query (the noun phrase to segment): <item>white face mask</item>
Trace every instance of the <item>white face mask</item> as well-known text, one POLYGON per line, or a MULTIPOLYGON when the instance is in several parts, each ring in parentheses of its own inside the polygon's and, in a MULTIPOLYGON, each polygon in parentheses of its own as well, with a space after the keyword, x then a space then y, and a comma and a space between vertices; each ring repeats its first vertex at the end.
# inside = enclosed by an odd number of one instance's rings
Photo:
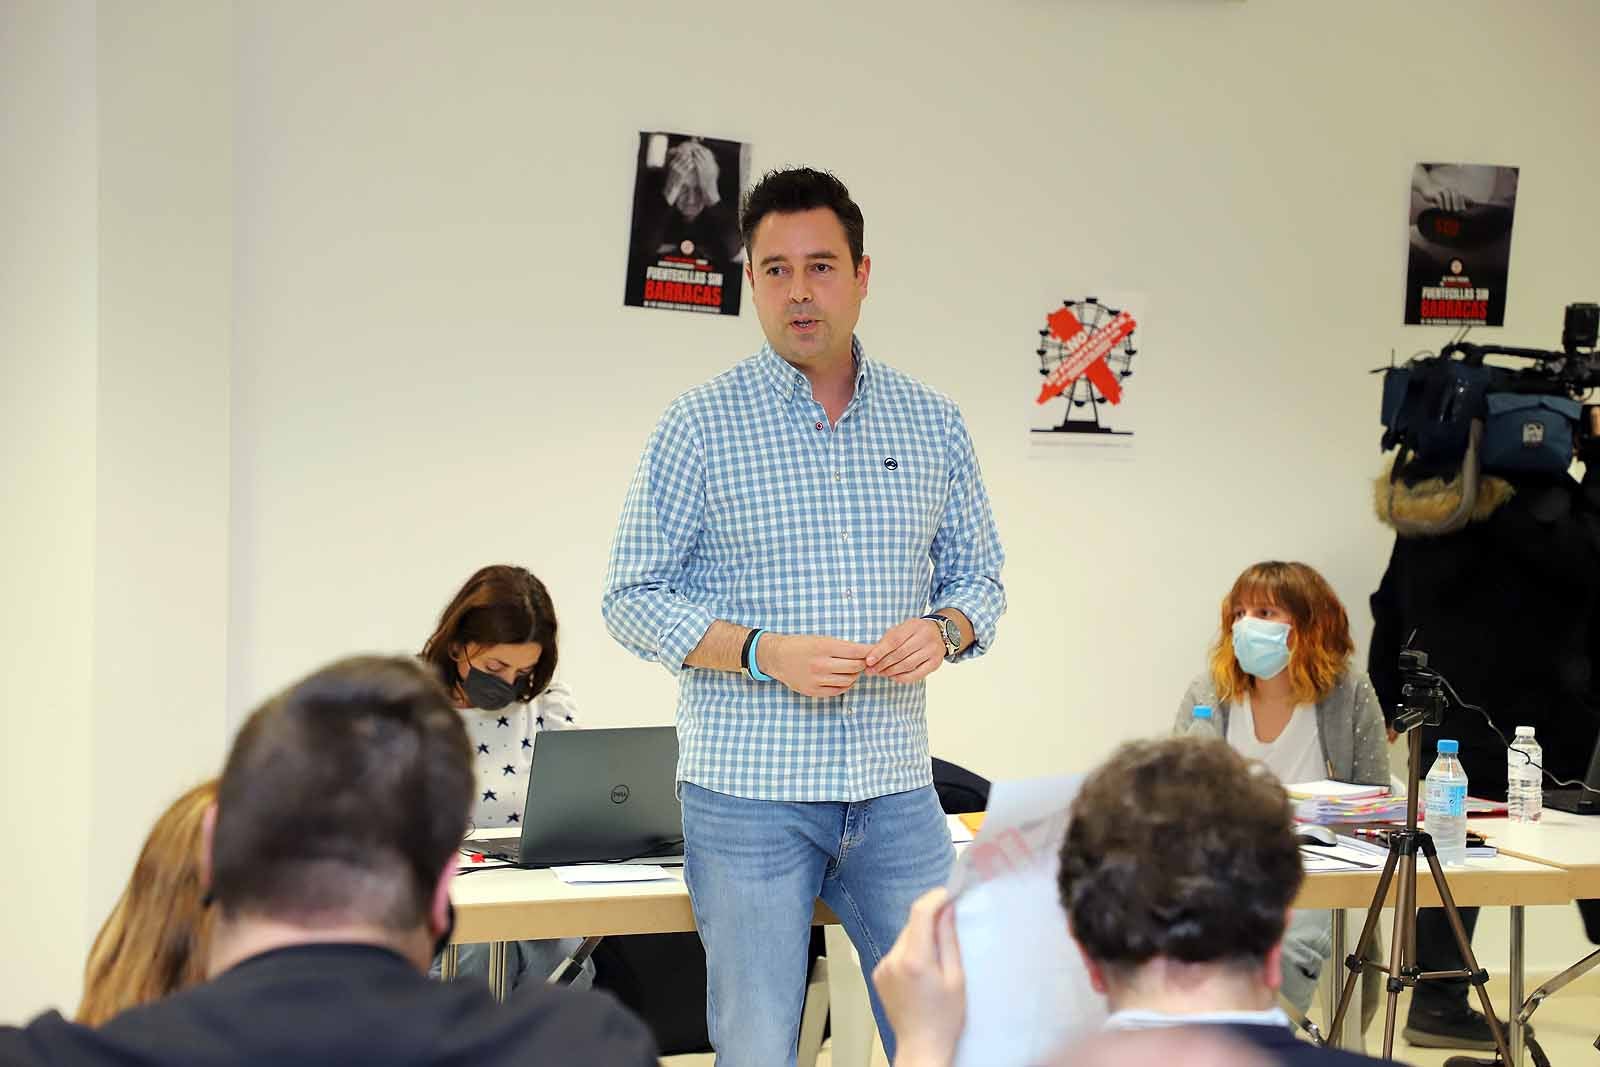
POLYGON ((1288 640, 1291 630, 1290 624, 1245 616, 1234 622, 1232 629, 1232 644, 1236 659, 1243 671, 1262 680, 1270 680, 1282 672, 1289 663, 1291 653, 1288 646, 1288 640))

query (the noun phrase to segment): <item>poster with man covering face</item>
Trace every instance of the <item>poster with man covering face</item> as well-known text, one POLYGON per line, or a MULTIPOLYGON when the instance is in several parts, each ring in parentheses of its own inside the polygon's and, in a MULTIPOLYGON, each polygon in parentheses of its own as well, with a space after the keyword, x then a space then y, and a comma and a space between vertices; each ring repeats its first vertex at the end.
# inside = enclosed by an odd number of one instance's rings
POLYGON ((624 302, 626 306, 738 316, 740 309, 744 255, 738 225, 739 199, 748 177, 749 146, 738 142, 678 133, 640 132, 624 302))
POLYGON ((1445 163, 1419 163, 1412 169, 1408 235, 1410 247, 1403 321, 1407 324, 1503 326, 1511 237, 1519 171, 1518 167, 1445 163))

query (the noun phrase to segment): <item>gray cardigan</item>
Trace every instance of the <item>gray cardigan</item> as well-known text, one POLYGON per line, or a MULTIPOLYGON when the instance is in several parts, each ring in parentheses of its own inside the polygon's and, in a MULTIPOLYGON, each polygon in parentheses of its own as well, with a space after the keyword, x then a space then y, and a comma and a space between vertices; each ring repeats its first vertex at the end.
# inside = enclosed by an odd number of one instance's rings
MULTIPOLYGON (((1367 676, 1359 671, 1346 669, 1329 692, 1315 705, 1318 733, 1324 757, 1334 779, 1372 785, 1387 785, 1390 779, 1386 730, 1379 701, 1367 676)), ((1194 679, 1185 693, 1174 726, 1175 733, 1185 730, 1192 719, 1192 709, 1198 704, 1211 705, 1222 736, 1227 737, 1230 707, 1219 703, 1211 676, 1208 672, 1194 679)))

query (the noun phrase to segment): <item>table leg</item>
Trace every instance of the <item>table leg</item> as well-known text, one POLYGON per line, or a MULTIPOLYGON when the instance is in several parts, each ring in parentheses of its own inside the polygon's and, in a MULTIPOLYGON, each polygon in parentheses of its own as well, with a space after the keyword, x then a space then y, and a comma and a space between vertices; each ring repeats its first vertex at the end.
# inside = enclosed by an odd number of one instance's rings
POLYGON ((1510 942, 1509 951, 1509 1005, 1508 1020, 1509 1032, 1508 1043, 1513 1067, 1522 1067, 1524 1059, 1524 1025, 1519 1019, 1524 998, 1525 908, 1514 904, 1509 909, 1510 942))
POLYGON ((488 965, 488 979, 491 993, 497 1001, 504 1001, 509 992, 507 988, 507 943, 503 941, 494 941, 489 943, 488 965))
POLYGON ((864 974, 853 946, 843 928, 837 925, 828 925, 824 929, 828 966, 829 997, 832 1039, 832 1063, 837 1067, 870 1067, 876 1022, 872 1013, 864 974))
MULTIPOLYGON (((1364 1052, 1364 1035, 1362 1029, 1362 987, 1364 978, 1359 979, 1343 1024, 1342 1033, 1329 1036, 1330 1043, 1339 1048, 1358 1053, 1364 1052)), ((1343 909, 1335 909, 1332 914, 1332 960, 1335 975, 1341 980, 1349 973, 1343 962, 1351 951, 1361 951, 1361 946, 1350 946, 1348 942, 1349 935, 1348 912, 1343 909)), ((1330 989, 1335 1007, 1341 983, 1336 981, 1330 989)), ((1329 1022, 1331 1026, 1332 1015, 1330 1011, 1329 1022)))
POLYGON ((1346 1047, 1342 1035, 1332 1032, 1331 1024, 1337 1012, 1338 1001, 1344 977, 1343 960, 1347 952, 1347 938, 1346 917, 1343 909, 1332 909, 1331 914, 1332 946, 1330 963, 1324 976, 1324 1002, 1323 1025, 1327 1042, 1330 1047, 1346 1047))
POLYGON ((440 977, 442 982, 452 982, 457 977, 459 952, 457 944, 451 944, 446 946, 441 955, 440 977))

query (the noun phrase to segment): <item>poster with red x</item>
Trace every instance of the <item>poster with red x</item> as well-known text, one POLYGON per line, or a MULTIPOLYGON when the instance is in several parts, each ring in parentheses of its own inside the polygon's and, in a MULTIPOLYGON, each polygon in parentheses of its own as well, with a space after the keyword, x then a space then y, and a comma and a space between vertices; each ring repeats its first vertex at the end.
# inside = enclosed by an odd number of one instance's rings
POLYGON ((1068 298, 1044 314, 1033 358, 1038 377, 1029 426, 1032 443, 1039 446, 1084 445, 1127 449, 1136 437, 1138 387, 1132 380, 1137 367, 1145 303, 1140 296, 1107 293, 1068 298))

